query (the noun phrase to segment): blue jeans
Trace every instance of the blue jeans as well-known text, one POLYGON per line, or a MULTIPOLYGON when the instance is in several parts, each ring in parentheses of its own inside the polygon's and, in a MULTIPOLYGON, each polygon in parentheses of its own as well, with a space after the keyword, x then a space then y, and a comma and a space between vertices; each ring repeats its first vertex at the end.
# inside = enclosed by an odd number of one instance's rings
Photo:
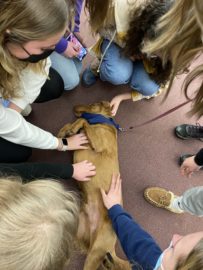
MULTIPOLYGON (((137 61, 133 62, 130 58, 125 57, 122 53, 122 49, 113 42, 108 49, 105 55, 102 63, 100 69, 100 76, 101 80, 110 82, 115 85, 129 84, 132 89, 136 90, 145 96, 150 96, 157 92, 160 86, 156 82, 152 80, 147 72, 146 72, 142 61, 137 61)), ((102 54, 109 43, 109 40, 104 40, 101 48, 102 54)))
POLYGON ((67 90, 71 90, 76 87, 79 83, 80 81, 80 77, 79 75, 82 69, 82 63, 79 59, 75 58, 68 58, 62 55, 57 53, 58 52, 53 52, 50 56, 52 64, 52 67, 59 73, 62 78, 64 82, 64 89, 67 90))

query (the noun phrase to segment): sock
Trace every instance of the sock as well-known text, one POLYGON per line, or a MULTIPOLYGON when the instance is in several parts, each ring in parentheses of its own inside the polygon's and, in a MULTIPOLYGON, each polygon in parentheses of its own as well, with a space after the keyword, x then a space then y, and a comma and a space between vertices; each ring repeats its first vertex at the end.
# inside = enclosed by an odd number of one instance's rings
POLYGON ((183 209, 181 207, 181 202, 182 196, 178 196, 175 198, 174 199, 171 203, 170 206, 171 207, 175 209, 177 209, 183 211, 183 209))

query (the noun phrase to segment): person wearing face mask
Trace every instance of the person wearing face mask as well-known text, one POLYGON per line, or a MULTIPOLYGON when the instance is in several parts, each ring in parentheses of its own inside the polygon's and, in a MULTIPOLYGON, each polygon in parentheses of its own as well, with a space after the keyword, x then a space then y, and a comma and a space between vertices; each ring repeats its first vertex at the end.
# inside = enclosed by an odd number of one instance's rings
MULTIPOLYGON (((64 88, 63 82, 59 75, 52 69, 50 69, 51 63, 48 55, 50 54, 65 32, 67 23, 68 6, 66 0, 51 0, 47 6, 47 0, 37 0, 33 1, 25 0, 17 0, 13 5, 13 1, 7 0, 6 1, 0 0, 0 75, 1 79, 0 86, 0 163, 16 163, 26 161, 31 155, 33 148, 62 151, 80 149, 85 149, 84 144, 88 142, 85 134, 80 134, 67 138, 58 138, 52 134, 27 122, 20 113, 29 105, 35 102, 42 102, 50 100, 59 96, 64 88)), ((92 175, 92 164, 86 163, 81 164, 76 170, 86 170, 86 176, 92 175)))
POLYGON ((150 234, 145 231, 121 206, 122 196, 121 182, 120 175, 113 175, 110 188, 108 192, 101 190, 103 201, 105 206, 108 210, 108 215, 112 222, 113 227, 119 239, 123 249, 128 259, 132 265, 132 269, 155 270, 199 270, 203 269, 203 231, 198 232, 186 235, 187 236, 174 235, 168 248, 162 251, 159 246, 150 234))

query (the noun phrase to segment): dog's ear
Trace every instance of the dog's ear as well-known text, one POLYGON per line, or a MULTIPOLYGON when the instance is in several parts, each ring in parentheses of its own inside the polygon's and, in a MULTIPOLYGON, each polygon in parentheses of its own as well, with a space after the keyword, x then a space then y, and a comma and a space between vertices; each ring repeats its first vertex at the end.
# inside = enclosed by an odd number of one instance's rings
POLYGON ((74 113, 76 117, 80 117, 82 114, 83 113, 87 111, 87 106, 89 105, 76 105, 75 107, 74 105, 73 111, 74 109, 74 113))
POLYGON ((101 126, 99 125, 95 126, 87 125, 85 129, 86 134, 89 142, 92 148, 98 153, 105 152, 110 154, 117 150, 117 141, 115 147, 114 144, 116 135, 116 131, 113 127, 109 126, 104 127, 102 124, 101 126))
POLYGON ((106 101, 102 101, 101 103, 104 109, 104 113, 103 114, 109 117, 112 117, 111 106, 110 107, 110 102, 106 101))

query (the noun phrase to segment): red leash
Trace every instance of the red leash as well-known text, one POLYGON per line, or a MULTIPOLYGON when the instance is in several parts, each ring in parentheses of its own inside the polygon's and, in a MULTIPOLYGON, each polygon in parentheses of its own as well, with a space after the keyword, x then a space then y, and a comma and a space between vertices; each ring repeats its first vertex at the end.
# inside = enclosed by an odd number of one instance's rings
POLYGON ((193 100, 188 100, 184 102, 163 113, 143 123, 135 125, 136 126, 131 126, 128 128, 120 128, 118 129, 122 132, 133 131, 133 129, 134 129, 144 126, 157 120, 160 119, 173 112, 187 104, 191 102, 193 100))

